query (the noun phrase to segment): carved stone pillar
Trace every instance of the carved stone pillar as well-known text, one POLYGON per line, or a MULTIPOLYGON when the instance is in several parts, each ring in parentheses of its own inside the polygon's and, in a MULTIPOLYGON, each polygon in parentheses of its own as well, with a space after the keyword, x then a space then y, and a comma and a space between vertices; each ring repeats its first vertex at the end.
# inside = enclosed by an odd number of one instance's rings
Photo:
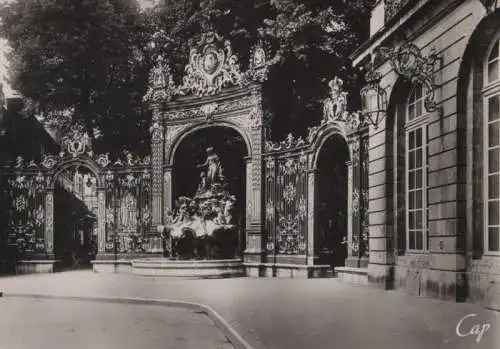
POLYGON ((263 222, 262 217, 262 190, 261 165, 257 162, 261 160, 259 156, 257 159, 247 159, 246 166, 246 239, 245 262, 261 262, 263 252, 262 231, 263 222))
POLYGON ((54 195, 54 189, 47 189, 45 199, 45 236, 44 236, 46 252, 49 259, 55 258, 54 255, 54 195))
POLYGON ((315 244, 317 240, 318 229, 317 228, 317 211, 318 211, 316 206, 318 190, 318 186, 316 185, 317 179, 317 174, 318 174, 316 170, 312 170, 307 173, 308 197, 308 212, 307 235, 307 265, 313 265, 317 256, 315 244))
POLYGON ((98 254, 105 254, 106 234, 106 197, 105 188, 99 188, 97 192, 98 215, 97 220, 98 250, 98 254))
POLYGON ((164 128, 160 119, 160 110, 154 109, 153 124, 151 128, 152 138, 151 136, 152 148, 152 200, 152 230, 156 232, 157 226, 162 225, 163 219, 163 179, 164 151, 163 143, 164 139, 164 128))

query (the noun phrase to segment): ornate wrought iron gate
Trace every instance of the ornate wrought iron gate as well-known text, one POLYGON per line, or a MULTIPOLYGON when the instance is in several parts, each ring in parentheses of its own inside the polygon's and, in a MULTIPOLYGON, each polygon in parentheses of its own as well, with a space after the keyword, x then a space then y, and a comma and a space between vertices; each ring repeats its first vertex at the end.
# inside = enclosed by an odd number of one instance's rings
POLYGON ((306 154, 297 150, 292 153, 276 153, 268 155, 265 159, 265 206, 266 218, 265 225, 268 236, 266 246, 267 252, 289 255, 305 255, 307 244, 307 202, 308 192, 307 171, 308 167, 306 154))
POLYGON ((265 142, 264 167, 265 243, 268 263, 273 259, 277 263, 314 264, 318 255, 318 212, 319 188, 318 158, 324 144, 328 138, 336 135, 345 140, 349 153, 346 158, 347 174, 347 228, 345 245, 349 252, 346 260, 347 264, 353 263, 359 266, 359 260, 368 254, 368 202, 367 198, 368 172, 368 129, 360 114, 346 112, 347 94, 341 90, 342 80, 335 79, 330 83, 331 94, 324 102, 324 111, 322 123, 318 126, 311 127, 306 139, 293 137, 290 133, 285 141, 279 143, 265 142))
MULTIPOLYGON (((63 174, 63 170, 74 167, 86 168, 95 178, 95 193, 97 213, 97 238, 95 242, 99 255, 104 257, 108 254, 122 254, 144 252, 161 252, 161 242, 157 232, 151 230, 152 173, 150 156, 140 159, 130 153, 124 153, 122 158, 111 161, 107 154, 101 155, 94 154, 81 127, 75 127, 70 135, 64 139, 62 152, 58 156, 45 155, 40 163, 33 161, 27 163, 19 156, 14 164, 9 164, 4 170, 2 201, 8 213, 3 215, 9 219, 6 223, 7 235, 7 245, 15 249, 19 259, 54 259, 54 207, 56 182, 63 174)), ((64 181, 71 181, 71 178, 64 178, 64 181)))

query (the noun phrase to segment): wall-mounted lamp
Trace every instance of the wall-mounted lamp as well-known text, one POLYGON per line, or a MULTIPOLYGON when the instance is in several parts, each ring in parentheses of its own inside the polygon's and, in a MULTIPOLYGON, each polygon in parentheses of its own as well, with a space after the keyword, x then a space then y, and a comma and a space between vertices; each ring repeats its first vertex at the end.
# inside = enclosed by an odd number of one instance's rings
POLYGON ((387 94, 385 89, 380 86, 380 82, 382 77, 380 73, 371 70, 365 75, 366 85, 361 89, 362 107, 364 118, 372 124, 375 129, 377 129, 379 124, 386 115, 387 101, 387 94))
POLYGON ((434 76, 436 65, 441 60, 433 49, 428 56, 423 56, 420 49, 414 43, 404 42, 396 48, 379 47, 378 51, 381 56, 389 60, 396 73, 402 77, 409 80, 413 84, 421 84, 425 89, 427 93, 424 102, 425 109, 429 112, 434 112, 437 108, 435 97, 435 91, 436 87, 434 83, 434 76))

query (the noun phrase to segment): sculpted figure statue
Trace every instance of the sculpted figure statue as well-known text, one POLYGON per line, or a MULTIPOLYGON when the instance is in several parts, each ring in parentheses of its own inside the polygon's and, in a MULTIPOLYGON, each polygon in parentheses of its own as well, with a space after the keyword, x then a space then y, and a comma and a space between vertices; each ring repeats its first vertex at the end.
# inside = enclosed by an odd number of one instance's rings
POLYGON ((205 172, 202 171, 200 174, 200 182, 197 190, 197 194, 202 194, 207 191, 206 182, 206 176, 205 172))
MULTIPOLYGON (((207 190, 210 190, 214 184, 219 183, 223 183, 224 179, 221 166, 219 157, 214 151, 213 147, 209 147, 206 151, 207 153, 207 157, 206 161, 202 164, 197 166, 198 168, 207 167, 206 177, 204 185, 207 190)), ((200 187, 204 184, 200 183, 200 187)), ((202 178, 203 181, 203 175, 202 178)))

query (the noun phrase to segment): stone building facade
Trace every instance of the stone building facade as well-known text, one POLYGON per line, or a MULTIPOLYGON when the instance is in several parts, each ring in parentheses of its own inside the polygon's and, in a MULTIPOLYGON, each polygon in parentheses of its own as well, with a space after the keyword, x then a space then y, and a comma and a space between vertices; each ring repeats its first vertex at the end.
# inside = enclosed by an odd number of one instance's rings
POLYGON ((458 301, 471 300, 498 307, 500 302, 500 261, 499 200, 500 88, 499 56, 500 12, 495 1, 455 0, 383 0, 377 2, 372 12, 370 38, 352 56, 355 66, 367 71, 367 86, 364 90, 364 110, 377 127, 369 127, 369 246, 368 283, 388 289, 399 289, 411 294, 458 301))

